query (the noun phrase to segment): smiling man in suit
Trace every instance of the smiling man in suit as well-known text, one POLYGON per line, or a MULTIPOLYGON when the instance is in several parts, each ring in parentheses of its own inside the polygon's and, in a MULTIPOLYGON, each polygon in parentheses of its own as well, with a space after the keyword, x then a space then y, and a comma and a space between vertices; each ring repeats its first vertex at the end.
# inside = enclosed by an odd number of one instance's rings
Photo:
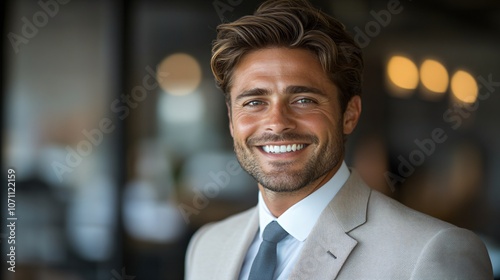
POLYGON ((241 166, 258 181, 259 199, 257 207, 219 222, 204 226, 192 238, 186 258, 186 278, 191 280, 210 279, 224 280, 247 279, 493 279, 491 264, 484 245, 473 233, 415 211, 369 188, 362 180, 356 171, 347 167, 344 161, 344 144, 347 137, 355 128, 361 113, 361 87, 363 62, 360 48, 338 21, 301 0, 265 1, 254 14, 219 26, 217 38, 214 43, 211 65, 218 85, 225 94, 234 148, 241 166))

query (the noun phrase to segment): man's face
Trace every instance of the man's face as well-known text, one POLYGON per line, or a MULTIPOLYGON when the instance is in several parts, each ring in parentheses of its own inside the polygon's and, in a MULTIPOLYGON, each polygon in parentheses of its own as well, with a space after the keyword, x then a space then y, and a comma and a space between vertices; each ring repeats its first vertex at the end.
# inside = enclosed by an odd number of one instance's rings
POLYGON ((233 73, 233 81, 230 92, 231 104, 229 108, 230 130, 234 140, 234 147, 239 161, 243 168, 259 182, 263 187, 276 192, 293 192, 311 184, 331 172, 336 172, 343 159, 344 145, 343 134, 350 134, 356 125, 360 110, 360 97, 352 98, 344 115, 340 110, 337 87, 329 80, 316 57, 309 51, 303 49, 269 48, 254 51, 245 55, 237 65, 233 73))

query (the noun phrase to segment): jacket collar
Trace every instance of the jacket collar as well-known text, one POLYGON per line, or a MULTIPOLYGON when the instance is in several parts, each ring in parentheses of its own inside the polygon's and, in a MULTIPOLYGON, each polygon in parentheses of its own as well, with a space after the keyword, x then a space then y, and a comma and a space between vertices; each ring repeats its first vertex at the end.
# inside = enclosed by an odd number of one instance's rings
POLYGON ((290 279, 335 279, 343 265, 357 244, 357 240, 351 237, 348 233, 366 222, 366 216, 368 201, 372 190, 364 183, 356 171, 352 170, 348 180, 323 212, 308 238, 302 250, 299 260, 291 274, 290 279))

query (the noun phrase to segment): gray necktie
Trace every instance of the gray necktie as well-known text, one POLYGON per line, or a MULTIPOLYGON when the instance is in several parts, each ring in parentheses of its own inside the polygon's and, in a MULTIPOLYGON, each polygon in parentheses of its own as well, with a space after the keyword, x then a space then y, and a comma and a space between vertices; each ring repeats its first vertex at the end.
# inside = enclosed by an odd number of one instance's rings
POLYGON ((259 250, 253 262, 248 279, 251 280, 272 280, 276 266, 277 262, 277 243, 287 236, 288 234, 275 220, 267 225, 263 232, 263 240, 259 248, 259 250))

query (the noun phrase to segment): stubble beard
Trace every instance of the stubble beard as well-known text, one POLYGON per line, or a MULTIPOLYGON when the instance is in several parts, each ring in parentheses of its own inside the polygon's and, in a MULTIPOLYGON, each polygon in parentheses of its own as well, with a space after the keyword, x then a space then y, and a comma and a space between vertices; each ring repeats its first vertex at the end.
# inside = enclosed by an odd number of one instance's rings
MULTIPOLYGON (((291 162, 275 162, 269 163, 273 168, 273 172, 265 172, 258 162, 256 152, 246 148, 253 146, 247 144, 246 147, 237 141, 234 142, 234 148, 239 162, 243 169, 259 182, 265 188, 271 191, 280 193, 291 192, 295 192, 307 186, 326 174, 338 165, 343 158, 344 152, 344 145, 343 136, 339 129, 333 143, 326 143, 315 153, 309 158, 303 168, 298 171, 293 171, 289 168, 295 163, 291 162)), ((288 139, 286 136, 280 137, 284 140, 296 140, 294 139, 288 139)), ((309 150, 314 147, 307 146, 309 150)), ((308 136, 309 138, 316 136, 308 136)))

